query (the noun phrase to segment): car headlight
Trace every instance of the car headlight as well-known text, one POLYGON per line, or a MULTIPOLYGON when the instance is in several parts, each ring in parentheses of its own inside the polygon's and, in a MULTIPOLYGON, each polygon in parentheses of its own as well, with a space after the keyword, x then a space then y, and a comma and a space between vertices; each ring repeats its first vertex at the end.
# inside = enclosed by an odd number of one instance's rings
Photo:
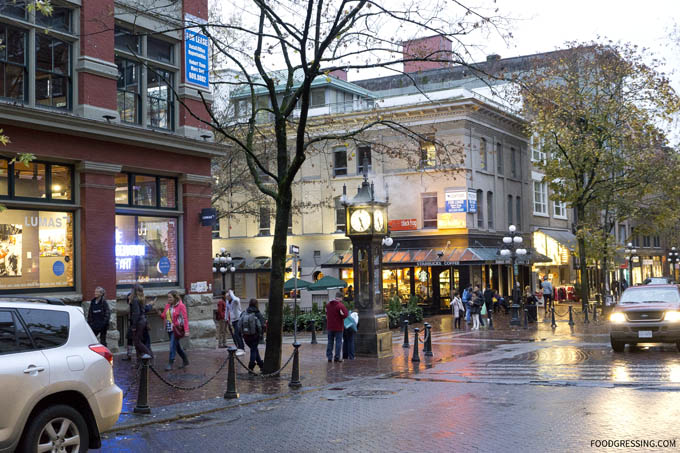
POLYGON ((625 316, 622 312, 615 312, 610 315, 610 321, 613 323, 618 324, 622 323, 626 321, 626 317, 625 316))
POLYGON ((675 322, 679 322, 680 320, 680 312, 678 311, 667 311, 664 318, 666 321, 675 322))

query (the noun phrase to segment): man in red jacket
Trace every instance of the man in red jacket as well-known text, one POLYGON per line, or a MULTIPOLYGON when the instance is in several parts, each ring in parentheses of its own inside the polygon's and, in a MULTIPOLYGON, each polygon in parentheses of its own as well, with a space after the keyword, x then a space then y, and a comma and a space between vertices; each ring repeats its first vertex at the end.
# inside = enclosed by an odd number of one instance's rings
POLYGON ((217 340, 219 348, 227 348, 227 330, 226 307, 226 292, 222 290, 221 296, 218 302, 217 307, 216 317, 217 329, 217 340))
POLYGON ((344 326, 344 320, 348 315, 348 311, 342 302, 343 292, 336 292, 335 299, 329 302, 326 306, 327 332, 328 338, 327 349, 326 353, 328 362, 332 362, 333 358, 333 349, 335 345, 335 353, 334 357, 336 362, 342 362, 342 357, 341 353, 342 347, 342 338, 344 326))

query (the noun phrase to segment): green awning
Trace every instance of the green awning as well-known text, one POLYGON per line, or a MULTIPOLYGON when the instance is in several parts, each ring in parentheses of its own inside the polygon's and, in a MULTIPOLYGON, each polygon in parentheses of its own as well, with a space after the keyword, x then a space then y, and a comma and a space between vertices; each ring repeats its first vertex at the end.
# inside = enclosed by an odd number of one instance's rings
POLYGON ((344 281, 331 276, 324 276, 324 277, 312 284, 306 288, 309 291, 320 291, 325 290, 338 289, 347 287, 347 283, 344 281))
POLYGON ((284 291, 288 291, 295 290, 296 281, 297 279, 297 289, 301 289, 309 287, 313 283, 303 280, 299 279, 291 278, 284 283, 284 291))

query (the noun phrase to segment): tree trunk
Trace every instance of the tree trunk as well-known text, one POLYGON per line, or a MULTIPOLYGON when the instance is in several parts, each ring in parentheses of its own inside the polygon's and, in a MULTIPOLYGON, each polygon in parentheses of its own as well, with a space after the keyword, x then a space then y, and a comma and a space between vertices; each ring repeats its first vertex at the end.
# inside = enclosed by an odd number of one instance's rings
POLYGON ((272 373, 280 368, 281 364, 283 325, 284 282, 287 253, 288 220, 292 202, 292 193, 290 187, 280 189, 280 198, 277 204, 274 236, 272 246, 269 302, 268 309, 268 327, 263 372, 272 373))
MULTIPOLYGON (((588 302, 589 291, 587 267, 586 246, 584 234, 578 234, 578 247, 580 271, 581 298, 582 302, 582 307, 585 307, 588 302)), ((579 206, 577 209, 577 215, 580 223, 585 217, 585 207, 579 206)), ((582 225, 579 225, 578 232, 582 229, 582 225)))

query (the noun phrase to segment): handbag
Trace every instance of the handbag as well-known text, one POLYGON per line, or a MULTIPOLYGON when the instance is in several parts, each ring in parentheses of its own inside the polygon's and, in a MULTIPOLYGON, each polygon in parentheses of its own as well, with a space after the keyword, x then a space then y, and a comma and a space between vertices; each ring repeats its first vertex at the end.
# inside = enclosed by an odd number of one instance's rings
POLYGON ((356 332, 357 330, 357 325, 353 318, 349 316, 344 319, 344 328, 356 332))
POLYGON ((183 318, 180 314, 178 317, 178 322, 177 324, 173 324, 173 332, 176 338, 183 338, 186 334, 184 326, 184 322, 183 318))
POLYGON ((483 316, 487 314, 487 311, 486 304, 483 304, 481 309, 481 313, 479 313, 483 316))

